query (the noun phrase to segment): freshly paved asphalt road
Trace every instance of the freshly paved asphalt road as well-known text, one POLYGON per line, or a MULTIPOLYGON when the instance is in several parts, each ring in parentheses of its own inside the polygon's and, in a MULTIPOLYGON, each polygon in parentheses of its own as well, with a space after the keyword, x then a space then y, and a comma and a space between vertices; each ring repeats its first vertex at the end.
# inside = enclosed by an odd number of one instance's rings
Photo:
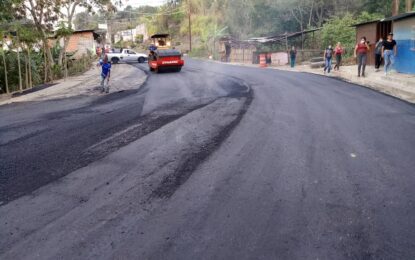
POLYGON ((33 103, 14 104, 0 107, 0 202, 0 259, 415 259, 415 106, 365 88, 331 78, 301 73, 233 66, 188 59, 183 72, 150 75, 147 83, 138 90, 115 93, 100 98, 82 97, 33 103))

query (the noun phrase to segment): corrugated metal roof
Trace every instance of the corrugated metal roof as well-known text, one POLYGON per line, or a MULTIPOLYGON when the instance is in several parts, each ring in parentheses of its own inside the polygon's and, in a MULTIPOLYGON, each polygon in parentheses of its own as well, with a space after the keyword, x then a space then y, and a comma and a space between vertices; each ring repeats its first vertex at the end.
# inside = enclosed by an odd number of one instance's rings
POLYGON ((377 23, 381 21, 378 19, 376 20, 374 20, 360 23, 352 25, 351 27, 355 27, 364 25, 373 23, 377 23))
POLYGON ((382 19, 374 20, 352 25, 355 27, 372 23, 387 22, 391 21, 395 21, 404 19, 408 18, 413 17, 415 16, 415 12, 407 12, 409 13, 405 13, 390 17, 382 19))
POLYGON ((285 40, 286 38, 290 38, 302 35, 302 34, 306 34, 317 31, 323 29, 321 28, 314 28, 316 29, 311 29, 297 32, 280 34, 281 35, 276 35, 265 37, 261 37, 251 38, 246 41, 251 42, 266 43, 269 42, 276 42, 285 40))
POLYGON ((415 12, 411 12, 407 13, 401 14, 387 18, 380 20, 381 22, 388 21, 393 21, 400 20, 415 16, 415 12))

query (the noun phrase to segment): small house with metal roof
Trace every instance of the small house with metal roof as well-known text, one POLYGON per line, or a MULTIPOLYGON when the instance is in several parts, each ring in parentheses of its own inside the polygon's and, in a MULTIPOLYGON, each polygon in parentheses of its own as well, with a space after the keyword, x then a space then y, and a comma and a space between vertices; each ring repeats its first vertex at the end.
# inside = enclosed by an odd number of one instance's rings
POLYGON ((374 65, 374 46, 381 36, 384 40, 391 31, 394 35, 394 38, 397 43, 397 51, 398 51, 394 67, 398 72, 404 73, 415 74, 415 12, 409 12, 407 13, 401 14, 384 19, 371 21, 354 25, 356 28, 356 43, 361 37, 365 36, 370 44, 371 52, 368 58, 368 65, 374 65))

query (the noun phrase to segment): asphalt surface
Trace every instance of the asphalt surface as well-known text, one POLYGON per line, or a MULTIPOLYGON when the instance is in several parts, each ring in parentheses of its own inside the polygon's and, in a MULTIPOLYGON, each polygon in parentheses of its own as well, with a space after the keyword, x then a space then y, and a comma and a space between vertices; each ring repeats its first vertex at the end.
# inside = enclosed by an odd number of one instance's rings
MULTIPOLYGON (((300 73, 226 65, 188 59, 182 73, 151 74, 141 89, 107 95, 99 98, 84 97, 0 106, 0 202, 0 259, 415 259, 415 190, 415 106, 371 90, 332 78, 300 73)), ((145 70, 145 65, 136 65, 145 70)))

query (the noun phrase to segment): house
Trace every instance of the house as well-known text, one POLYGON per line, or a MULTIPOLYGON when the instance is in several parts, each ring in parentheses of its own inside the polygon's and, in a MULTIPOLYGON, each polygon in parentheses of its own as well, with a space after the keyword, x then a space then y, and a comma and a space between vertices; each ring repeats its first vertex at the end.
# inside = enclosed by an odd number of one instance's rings
MULTIPOLYGON (((82 56, 83 55, 90 53, 95 53, 95 48, 99 45, 97 41, 100 37, 100 34, 97 33, 93 30, 77 30, 79 31, 74 31, 72 35, 70 36, 68 44, 66 48, 66 52, 70 53, 74 53, 74 58, 78 58, 82 56)), ((62 42, 61 45, 63 45, 62 42)))
POLYGON ((229 36, 224 36, 219 39, 219 52, 221 61, 228 62, 235 62, 251 64, 255 62, 256 56, 256 48, 254 44, 249 43, 245 41, 241 41, 233 38, 229 36))
POLYGON ((411 13, 408 13, 399 17, 396 17, 393 23, 394 28, 393 30, 395 39, 397 43, 398 54, 397 57, 395 67, 398 72, 413 74, 415 74, 415 12, 411 13))
POLYGON ((137 38, 137 36, 142 35, 144 41, 148 39, 149 37, 146 27, 144 24, 140 24, 133 28, 128 30, 124 30, 117 32, 114 36, 114 42, 125 41, 135 41, 137 38))
POLYGON ((356 28, 356 42, 358 42, 361 37, 365 36, 369 42, 371 49, 370 53, 368 56, 368 65, 374 65, 374 47, 379 38, 381 37, 385 39, 390 32, 394 32, 394 38, 397 43, 398 54, 396 58, 395 68, 398 72, 405 73, 415 74, 415 12, 410 12, 379 20, 371 21, 354 25, 356 28))

